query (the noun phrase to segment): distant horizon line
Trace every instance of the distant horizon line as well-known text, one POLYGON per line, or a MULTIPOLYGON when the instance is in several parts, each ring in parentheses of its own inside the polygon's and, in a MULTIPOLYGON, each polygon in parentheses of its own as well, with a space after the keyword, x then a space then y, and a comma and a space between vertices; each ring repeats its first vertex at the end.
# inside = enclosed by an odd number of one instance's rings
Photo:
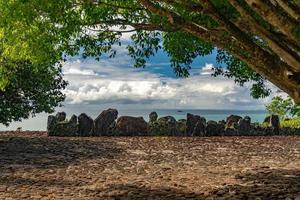
MULTIPOLYGON (((216 111, 255 111, 253 112, 258 111, 266 112, 266 110, 264 109, 254 109, 256 110, 252 109, 221 109, 220 107, 220 109, 200 108, 139 108, 141 109, 133 108, 124 108, 120 109, 116 108, 114 109, 121 110, 154 110, 152 111, 159 110, 176 110, 180 111, 183 110, 181 111, 188 110, 204 110, 204 111, 206 110, 213 111, 211 110, 216 111)), ((111 107, 109 108, 113 108, 115 107, 111 107)), ((108 107, 107 109, 109 109, 108 107)))

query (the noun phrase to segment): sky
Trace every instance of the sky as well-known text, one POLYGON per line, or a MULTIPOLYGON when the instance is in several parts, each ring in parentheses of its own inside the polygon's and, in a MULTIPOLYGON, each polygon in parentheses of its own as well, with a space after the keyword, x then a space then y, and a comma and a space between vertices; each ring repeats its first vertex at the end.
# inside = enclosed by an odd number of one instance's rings
MULTIPOLYGON (((235 84, 233 80, 222 77, 211 77, 211 69, 216 66, 215 51, 210 55, 196 59, 192 66, 191 75, 187 78, 177 78, 173 72, 168 57, 164 52, 160 51, 148 61, 146 68, 134 68, 132 59, 127 54, 126 46, 115 46, 118 52, 115 58, 109 59, 105 58, 97 61, 93 58, 83 59, 80 57, 71 57, 64 65, 63 70, 64 78, 70 83, 65 90, 66 98, 62 108, 58 108, 57 111, 67 111, 70 115, 73 113, 78 114, 85 111, 88 114, 94 115, 104 109, 110 108, 139 110, 144 109, 221 109, 244 110, 263 110, 266 103, 270 101, 270 97, 263 99, 256 100, 250 96, 249 85, 242 87, 235 84)), ((19 126, 23 126, 28 128, 37 127, 45 127, 47 114, 39 114, 36 118, 25 120, 20 123, 14 123, 9 127, 0 126, 0 130, 10 129, 14 129, 19 126)), ((122 40, 126 42, 129 38, 129 35, 124 35, 122 40)), ((270 88, 275 88, 271 83, 270 88)))
POLYGON ((127 49, 123 46, 116 46, 118 54, 115 58, 97 61, 93 58, 89 58, 84 60, 79 57, 70 58, 65 64, 63 70, 63 74, 70 84, 65 91, 66 97, 65 105, 100 105, 110 107, 116 107, 140 109, 148 108, 167 109, 230 109, 241 110, 264 109, 265 105, 270 99, 265 99, 255 100, 250 95, 249 85, 242 87, 235 84, 233 80, 222 77, 211 77, 212 69, 216 64, 216 53, 215 51, 210 55, 196 59, 192 66, 191 75, 187 78, 180 78, 176 77, 170 65, 168 56, 162 51, 150 59, 145 68, 134 68, 132 59, 127 54, 127 49))

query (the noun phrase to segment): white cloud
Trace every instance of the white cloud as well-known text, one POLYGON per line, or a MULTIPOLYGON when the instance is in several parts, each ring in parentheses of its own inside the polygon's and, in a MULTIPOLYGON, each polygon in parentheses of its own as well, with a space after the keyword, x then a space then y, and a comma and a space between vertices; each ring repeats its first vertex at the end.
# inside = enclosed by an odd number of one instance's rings
POLYGON ((206 63, 205 65, 201 70, 201 74, 204 75, 211 75, 213 71, 213 66, 214 68, 213 64, 210 64, 206 63))
MULTIPOLYGON (((63 69, 66 79, 70 82, 65 92, 67 96, 66 104, 82 104, 101 105, 118 106, 122 105, 136 109, 148 107, 149 108, 180 108, 229 109, 263 109, 266 103, 270 98, 259 100, 254 100, 250 95, 249 87, 240 87, 235 84, 233 80, 229 80, 223 77, 211 77, 214 65, 210 63, 206 63, 205 65, 191 71, 191 77, 184 79, 174 78, 161 74, 168 63, 164 59, 160 62, 150 62, 145 69, 132 68, 132 60, 128 55, 125 46, 113 46, 119 51, 115 59, 103 59, 98 62, 92 59, 83 60, 73 59, 66 63, 63 69)), ((271 88, 275 86, 270 84, 271 88)))
POLYGON ((215 78, 210 76, 213 65, 208 63, 201 69, 199 73, 185 79, 181 79, 168 77, 162 77, 158 74, 143 70, 130 67, 130 61, 126 57, 119 56, 118 58, 110 60, 103 60, 99 62, 88 60, 81 62, 76 61, 67 63, 64 68, 64 72, 70 84, 65 91, 68 104, 111 104, 131 106, 135 108, 143 107, 164 108, 215 108, 213 109, 222 108, 248 109, 252 107, 256 109, 264 107, 263 100, 253 100, 250 96, 249 87, 240 87, 235 84, 233 80, 229 80, 222 77, 215 78))
POLYGON ((67 75, 83 75, 94 76, 98 75, 92 70, 77 69, 75 68, 69 68, 69 69, 64 71, 64 74, 67 75))

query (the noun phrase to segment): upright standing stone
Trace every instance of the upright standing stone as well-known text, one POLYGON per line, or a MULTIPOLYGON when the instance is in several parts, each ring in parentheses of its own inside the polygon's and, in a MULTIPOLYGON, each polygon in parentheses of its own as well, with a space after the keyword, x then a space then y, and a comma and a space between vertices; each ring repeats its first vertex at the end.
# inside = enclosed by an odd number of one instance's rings
POLYGON ((226 125, 226 121, 225 120, 221 120, 217 123, 222 124, 225 126, 226 125))
POLYGON ((186 119, 179 119, 176 124, 178 133, 177 136, 186 136, 186 119))
POLYGON ((78 123, 78 119, 76 115, 72 115, 69 121, 69 122, 73 124, 77 124, 78 123))
POLYGON ((195 115, 188 113, 187 116, 186 128, 186 132, 187 136, 203 136, 205 134, 206 120, 206 119, 197 115, 195 115))
POLYGON ((245 119, 240 119, 237 124, 237 128, 239 136, 240 135, 249 135, 250 133, 251 128, 251 124, 249 123, 252 121, 247 118, 243 118, 245 119))
POLYGON ((158 114, 155 112, 151 112, 149 115, 149 122, 152 123, 156 121, 157 121, 158 117, 158 114))
POLYGON ((205 136, 206 126, 206 124, 204 120, 199 120, 196 124, 194 129, 192 133, 192 136, 205 136))
POLYGON ((175 118, 171 116, 164 116, 166 117, 162 117, 157 120, 157 123, 160 128, 159 133, 159 135, 168 136, 176 136, 178 134, 177 127, 177 122, 175 118))
POLYGON ((224 124, 220 123, 216 123, 218 122, 211 120, 207 122, 206 131, 206 136, 221 136, 225 134, 225 128, 224 124))
POLYGON ((121 136, 143 136, 147 135, 148 124, 147 123, 143 118, 144 117, 135 117, 127 116, 123 116, 118 118, 116 128, 116 132, 121 136))
POLYGON ((78 129, 77 118, 74 114, 72 117, 69 121, 67 120, 66 119, 66 114, 65 112, 61 112, 56 115, 57 116, 51 116, 53 115, 48 116, 48 121, 47 126, 48 132, 48 136, 54 136, 69 137, 78 136, 78 129))
POLYGON ((280 124, 280 120, 278 115, 271 115, 270 118, 270 126, 272 127, 274 134, 279 134, 280 124))
POLYGON ((250 125, 251 123, 251 117, 247 116, 245 116, 244 119, 249 122, 250 125))
POLYGON ((66 113, 64 112, 58 112, 56 115, 56 120, 59 122, 65 121, 66 119, 66 113))
POLYGON ((226 118, 226 127, 230 128, 231 126, 232 128, 235 123, 237 124, 240 119, 242 119, 242 117, 235 115, 230 115, 230 116, 226 118))
POLYGON ((56 117, 52 115, 50 115, 48 116, 47 125, 47 131, 50 132, 52 131, 54 126, 55 126, 56 122, 56 117))
POLYGON ((90 136, 92 135, 93 123, 93 119, 84 113, 83 113, 79 115, 78 120, 79 125, 78 126, 78 132, 79 136, 90 136))
POLYGON ((115 109, 108 109, 106 110, 105 110, 95 119, 94 124, 94 135, 99 136, 108 136, 110 133, 110 128, 117 118, 118 116, 118 111, 115 109))
POLYGON ((200 120, 200 116, 195 115, 188 113, 187 114, 186 128, 186 132, 187 136, 192 136, 192 134, 196 125, 197 121, 200 120))

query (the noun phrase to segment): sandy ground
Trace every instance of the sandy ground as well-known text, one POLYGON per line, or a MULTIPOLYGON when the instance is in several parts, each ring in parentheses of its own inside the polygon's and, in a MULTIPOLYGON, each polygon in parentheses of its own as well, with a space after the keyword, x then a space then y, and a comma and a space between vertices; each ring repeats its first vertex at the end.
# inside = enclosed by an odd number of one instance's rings
POLYGON ((150 137, 110 137, 88 138, 63 138, 47 137, 45 133, 39 132, 24 133, 0 133, 0 199, 123 199, 275 199, 300 199, 300 137, 222 137, 200 138, 150 137))

